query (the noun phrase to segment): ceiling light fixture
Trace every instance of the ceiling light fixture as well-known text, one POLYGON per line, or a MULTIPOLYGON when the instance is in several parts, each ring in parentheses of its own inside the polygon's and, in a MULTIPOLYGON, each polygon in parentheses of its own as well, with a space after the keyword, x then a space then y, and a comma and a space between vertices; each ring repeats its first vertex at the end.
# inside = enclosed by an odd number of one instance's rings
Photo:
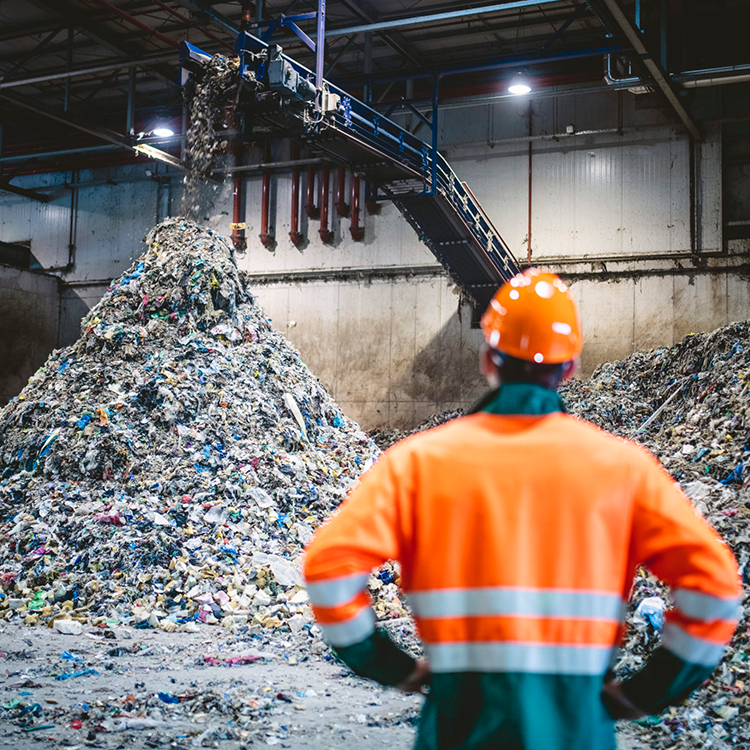
POLYGON ((509 92, 514 95, 523 95, 528 94, 533 90, 525 73, 519 70, 512 78, 508 87, 509 92))
POLYGON ((160 124, 153 128, 152 133, 155 136, 159 138, 168 138, 174 136, 174 132, 171 128, 164 124, 160 124))

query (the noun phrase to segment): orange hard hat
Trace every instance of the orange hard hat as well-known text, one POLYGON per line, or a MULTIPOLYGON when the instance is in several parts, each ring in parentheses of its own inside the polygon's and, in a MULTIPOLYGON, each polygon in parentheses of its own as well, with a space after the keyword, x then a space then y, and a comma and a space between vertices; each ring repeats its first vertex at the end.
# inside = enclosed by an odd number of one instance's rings
POLYGON ((556 274, 543 272, 532 268, 517 275, 503 285, 496 293, 481 320, 481 327, 489 346, 516 358, 533 362, 554 364, 573 360, 581 354, 583 343, 578 309, 570 294, 567 286, 556 274))

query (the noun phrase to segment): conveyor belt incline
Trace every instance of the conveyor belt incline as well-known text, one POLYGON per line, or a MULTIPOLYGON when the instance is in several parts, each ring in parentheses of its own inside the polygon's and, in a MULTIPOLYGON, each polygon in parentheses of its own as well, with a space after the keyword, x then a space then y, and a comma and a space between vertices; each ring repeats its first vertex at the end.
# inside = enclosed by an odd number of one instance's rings
MULTIPOLYGON (((281 49, 243 31, 235 44, 240 58, 240 75, 247 93, 240 97, 240 108, 248 115, 247 136, 260 129, 268 133, 277 130, 281 137, 295 136, 336 163, 347 166, 377 185, 382 195, 392 201, 460 287, 483 311, 499 285, 519 271, 518 263, 467 185, 460 181, 446 160, 430 146, 390 119, 327 81, 323 81, 324 114, 317 111, 309 97, 314 76, 311 71, 281 53, 281 49)), ((195 73, 200 67, 195 63, 210 56, 183 42, 183 67, 195 73)))

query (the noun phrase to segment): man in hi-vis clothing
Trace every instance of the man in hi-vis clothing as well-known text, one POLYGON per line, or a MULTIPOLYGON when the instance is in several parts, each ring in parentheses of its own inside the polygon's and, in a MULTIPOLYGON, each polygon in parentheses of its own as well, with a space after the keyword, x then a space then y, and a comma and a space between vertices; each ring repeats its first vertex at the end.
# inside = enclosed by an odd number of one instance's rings
POLYGON ((682 700, 712 673, 734 631, 741 591, 736 563, 729 549, 694 509, 673 480, 646 450, 566 414, 555 389, 573 373, 582 345, 578 312, 566 286, 557 276, 530 269, 501 287, 481 321, 487 344, 481 367, 493 388, 469 415, 397 443, 367 472, 336 515, 317 532, 305 555, 304 574, 317 621, 331 645, 356 673, 410 692, 429 684, 416 741, 417 749, 610 750, 615 747, 614 718, 636 718, 682 700), (675 608, 668 613, 661 644, 640 673, 620 684, 608 671, 623 633, 623 613, 638 565, 644 565, 671 587, 675 608), (401 564, 401 586, 413 610, 426 659, 414 661, 377 628, 366 589, 369 572, 389 559, 401 564))

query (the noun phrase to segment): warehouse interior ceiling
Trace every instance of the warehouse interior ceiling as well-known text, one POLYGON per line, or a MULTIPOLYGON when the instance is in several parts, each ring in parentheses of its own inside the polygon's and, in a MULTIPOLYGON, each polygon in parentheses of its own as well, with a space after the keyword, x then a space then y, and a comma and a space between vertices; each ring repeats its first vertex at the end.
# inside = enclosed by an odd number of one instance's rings
MULTIPOLYGON (((510 76, 525 69, 536 90, 603 84, 605 53, 613 52, 609 62, 613 77, 643 76, 650 79, 653 72, 643 68, 644 54, 635 48, 617 17, 618 10, 640 27, 639 39, 674 81, 682 72, 725 69, 748 64, 745 31, 750 21, 750 4, 745 0, 564 0, 453 3, 447 0, 328 0, 326 23, 326 77, 355 95, 365 96, 384 108, 404 97, 416 102, 429 96, 435 74, 441 77, 441 100, 505 92, 510 76)), ((161 142, 163 148, 178 155, 184 126, 182 92, 178 84, 178 46, 184 39, 209 52, 229 54, 242 23, 242 3, 199 0, 1 0, 0 7, 0 165, 4 185, 17 175, 133 162, 135 154, 127 149, 132 133, 146 132, 156 119, 169 121, 176 138, 161 142)), ((251 33, 261 33, 272 19, 313 11, 318 5, 312 0, 268 0, 245 4, 251 33)), ((314 67, 312 53, 289 29, 279 27, 272 38, 301 63, 314 67)), ((689 113, 679 115, 679 108, 689 109, 689 97, 674 93, 673 107, 692 134, 689 113)), ((298 22, 312 34, 315 19, 298 22)))

